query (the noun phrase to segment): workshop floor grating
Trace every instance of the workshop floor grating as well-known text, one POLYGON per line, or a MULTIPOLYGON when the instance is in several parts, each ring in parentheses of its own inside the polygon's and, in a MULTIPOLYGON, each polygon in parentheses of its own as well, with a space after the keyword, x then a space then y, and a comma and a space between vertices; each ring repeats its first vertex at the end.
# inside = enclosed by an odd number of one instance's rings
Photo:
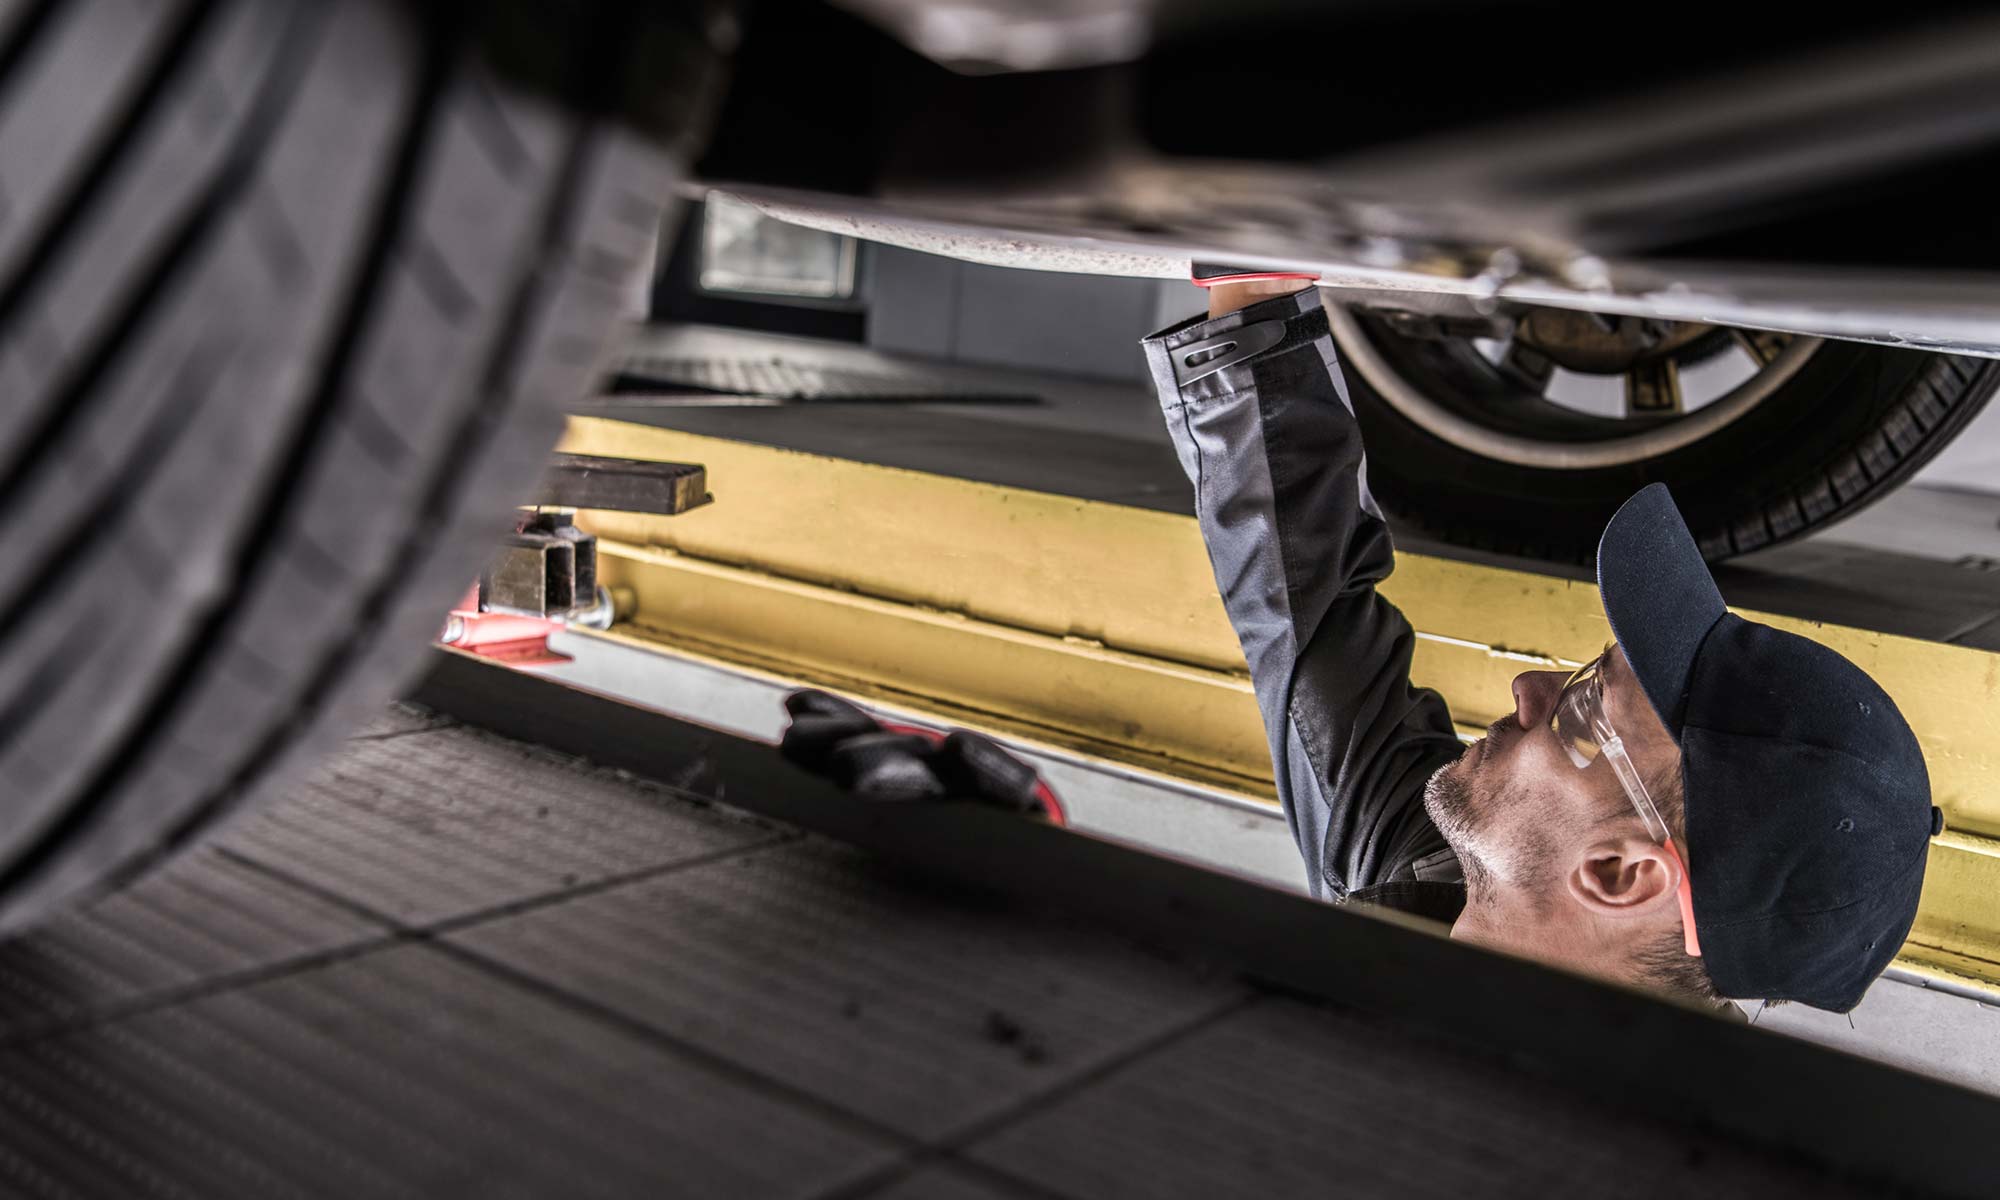
POLYGON ((546 752, 402 708, 379 718, 269 809, 128 892, 0 948, 0 1194, 40 1196, 756 1196, 942 1198, 1320 1194, 1342 1176, 1363 1181, 1386 1143, 1342 1115, 1389 1103, 1407 1144, 1429 1143, 1394 1182, 1409 1195, 1543 1194, 1580 1181, 1612 1146, 1663 1194, 1834 1194, 1827 1185, 1728 1144, 1554 1101, 1537 1082, 1434 1052, 1415 1073, 1407 1046, 1354 1019, 1301 1004, 1087 926, 919 880, 848 848, 546 752), (1556 1120, 1525 1123, 1524 1097, 1556 1120))

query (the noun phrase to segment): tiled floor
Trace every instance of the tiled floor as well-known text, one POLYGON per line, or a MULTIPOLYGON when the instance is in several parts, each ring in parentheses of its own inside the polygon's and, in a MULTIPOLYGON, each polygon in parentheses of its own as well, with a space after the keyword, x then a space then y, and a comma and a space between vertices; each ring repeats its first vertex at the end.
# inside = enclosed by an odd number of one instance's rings
POLYGON ((1083 926, 906 877, 856 851, 404 709, 384 716, 270 810, 123 895, 0 949, 0 1194, 11 1196, 800 1196, 962 1200, 1049 1196, 1548 1195, 1586 1181, 1616 1157, 1626 1195, 1840 1194, 1838 1186, 1713 1138, 1616 1116, 1492 1065, 1465 1061, 1083 926))

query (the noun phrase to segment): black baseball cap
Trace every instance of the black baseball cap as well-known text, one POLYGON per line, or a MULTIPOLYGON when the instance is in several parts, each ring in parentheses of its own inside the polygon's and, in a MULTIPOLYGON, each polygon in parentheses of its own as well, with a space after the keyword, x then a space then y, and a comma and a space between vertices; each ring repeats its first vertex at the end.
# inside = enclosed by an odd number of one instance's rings
POLYGON ((1667 487, 1655 482, 1631 497, 1610 520, 1598 546, 1597 569, 1601 598, 1614 635, 1653 707, 1681 749, 1685 805, 1685 847, 1695 923, 1707 972, 1721 993, 1732 998, 1793 1000, 1838 1013, 1851 1010, 1901 946, 1916 916, 1930 837, 1943 828, 1916 737, 1887 694, 1860 668, 1820 643, 1730 614, 1667 487))

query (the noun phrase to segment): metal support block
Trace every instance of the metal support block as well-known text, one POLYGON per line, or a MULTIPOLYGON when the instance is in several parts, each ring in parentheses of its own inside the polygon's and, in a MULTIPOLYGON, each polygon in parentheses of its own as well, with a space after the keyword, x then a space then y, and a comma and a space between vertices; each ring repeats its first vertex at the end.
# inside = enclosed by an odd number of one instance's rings
POLYGON ((535 504, 568 508, 612 510, 665 516, 678 514, 708 503, 712 499, 706 491, 706 472, 703 465, 560 453, 553 455, 536 496, 535 504))
POLYGON ((597 539, 577 528, 568 514, 538 513, 526 515, 515 532, 507 536, 480 581, 479 605, 482 610, 540 617, 564 615, 597 604, 597 539))

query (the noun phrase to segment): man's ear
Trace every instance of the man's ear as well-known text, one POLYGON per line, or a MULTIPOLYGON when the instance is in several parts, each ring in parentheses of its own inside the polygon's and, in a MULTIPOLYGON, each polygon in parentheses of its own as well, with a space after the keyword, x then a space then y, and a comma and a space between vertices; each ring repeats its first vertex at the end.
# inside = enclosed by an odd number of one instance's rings
POLYGON ((1680 866, 1663 845, 1645 838, 1625 837, 1603 841, 1590 846, 1574 864, 1566 880, 1572 898, 1597 914, 1610 917, 1637 916, 1659 903, 1674 904, 1680 876, 1680 866))

